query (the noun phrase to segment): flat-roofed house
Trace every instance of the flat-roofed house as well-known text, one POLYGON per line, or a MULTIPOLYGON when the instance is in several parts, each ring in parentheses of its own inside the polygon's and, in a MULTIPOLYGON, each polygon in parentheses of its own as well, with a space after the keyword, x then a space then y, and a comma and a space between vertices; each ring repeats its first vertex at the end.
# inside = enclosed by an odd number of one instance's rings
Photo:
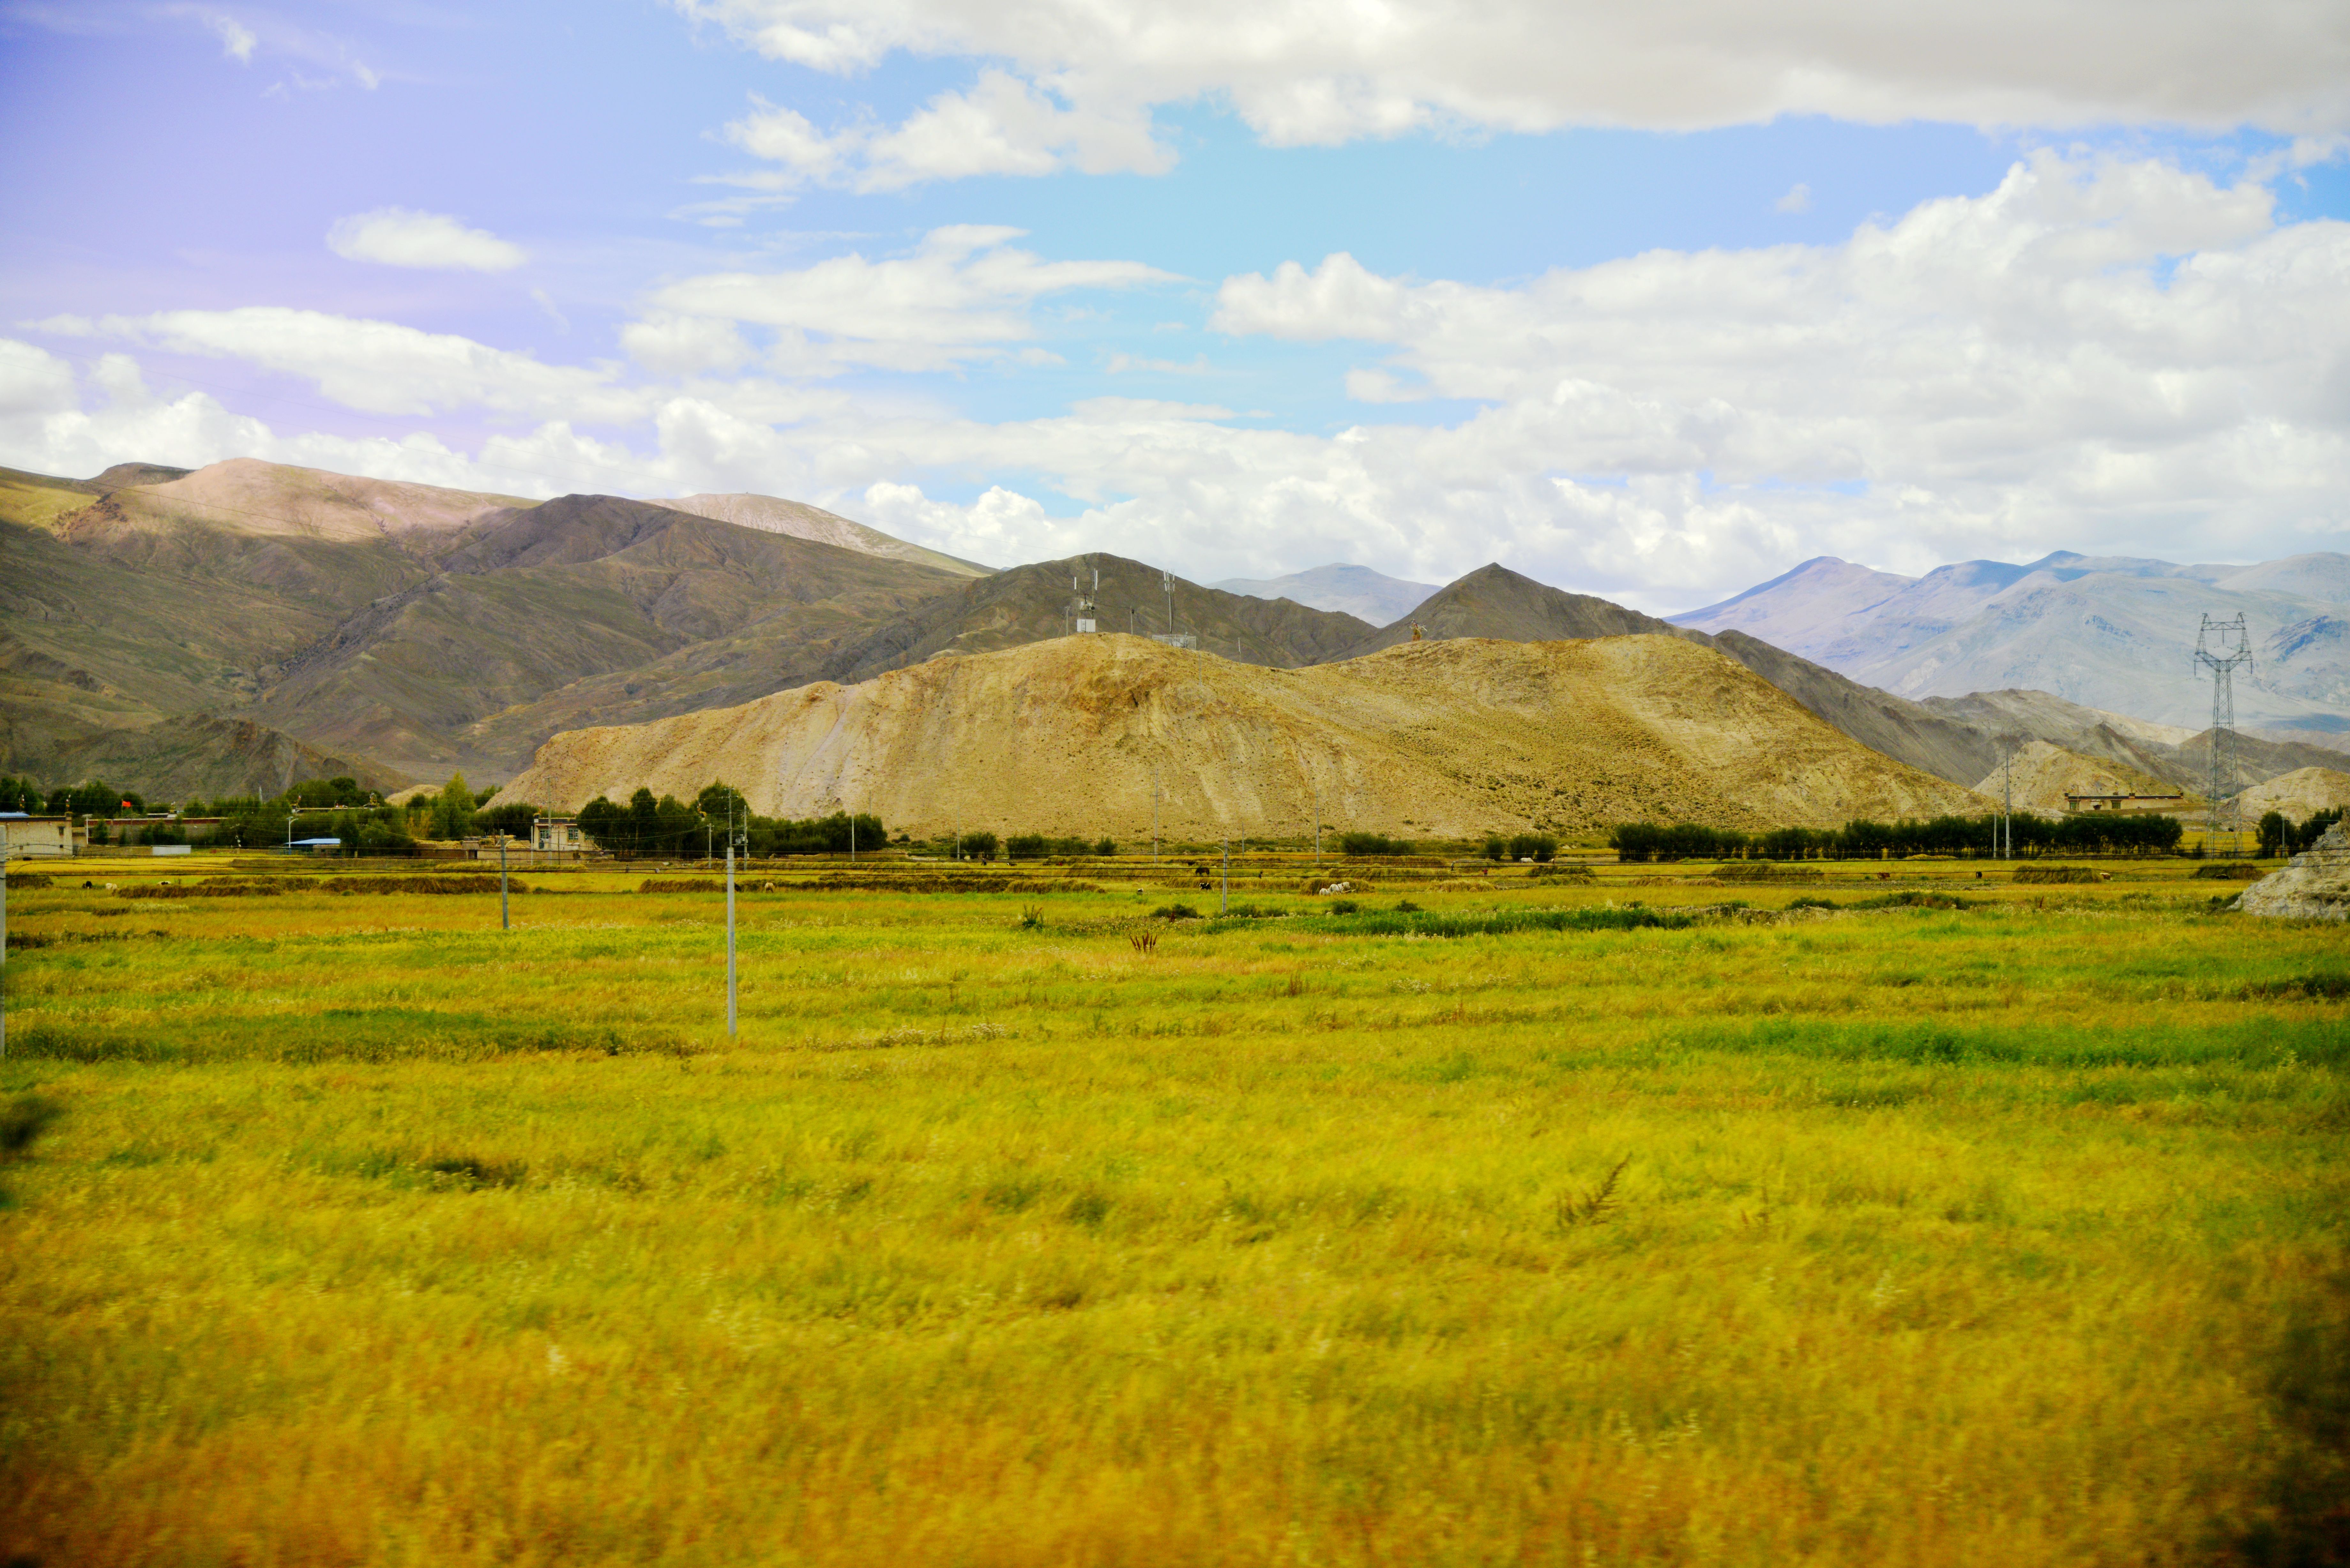
POLYGON ((531 846, 534 854, 553 855, 583 855, 588 846, 574 816, 542 816, 534 820, 531 846))
POLYGON ((0 814, 0 844, 5 844, 7 857, 71 857, 86 840, 86 828, 77 828, 69 815, 36 815, 16 812, 0 814))
POLYGON ((2068 812, 2125 812, 2133 813, 2172 812, 2183 809, 2185 798, 2182 793, 2148 793, 2126 790, 2081 792, 2068 790, 2064 796, 2068 812))

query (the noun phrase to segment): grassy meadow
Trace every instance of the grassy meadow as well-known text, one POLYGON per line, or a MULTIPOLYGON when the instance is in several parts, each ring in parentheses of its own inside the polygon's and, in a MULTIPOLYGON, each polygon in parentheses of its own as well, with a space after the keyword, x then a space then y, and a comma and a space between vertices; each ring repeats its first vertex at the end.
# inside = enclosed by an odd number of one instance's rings
POLYGON ((1099 879, 1096 889, 931 893, 788 885, 741 898, 741 1033, 723 1033, 722 898, 637 890, 644 873, 531 873, 503 932, 495 896, 262 890, 215 898, 127 897, 159 879, 227 874, 198 858, 103 866, 10 895, 5 1103, 56 1116, 0 1172, 0 1561, 59 1564, 2082 1564, 2335 1562, 2345 1542, 2350 949, 2340 928, 2232 917, 2186 863, 2116 863, 2110 882, 2024 887, 1961 862, 1828 868, 1825 881, 1724 885, 1688 866, 1376 884, 1344 915, 1263 867, 1233 891, 1266 918, 1153 920, 1174 899, 1213 909, 1194 882, 1099 879))

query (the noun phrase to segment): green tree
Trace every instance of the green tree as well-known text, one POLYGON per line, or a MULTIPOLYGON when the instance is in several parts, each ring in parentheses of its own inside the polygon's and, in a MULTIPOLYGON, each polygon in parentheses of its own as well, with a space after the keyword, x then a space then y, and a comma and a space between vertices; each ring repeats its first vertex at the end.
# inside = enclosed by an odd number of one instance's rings
POLYGON ((433 838, 445 841, 462 838, 473 833, 476 806, 475 795, 460 773, 455 773, 434 800, 431 814, 430 834, 433 838))

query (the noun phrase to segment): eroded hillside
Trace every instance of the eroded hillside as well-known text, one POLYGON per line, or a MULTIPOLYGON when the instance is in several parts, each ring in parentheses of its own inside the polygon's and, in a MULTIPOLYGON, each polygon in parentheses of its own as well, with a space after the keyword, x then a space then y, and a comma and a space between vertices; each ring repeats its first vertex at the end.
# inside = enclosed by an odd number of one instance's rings
POLYGON ((566 808, 644 785, 686 795, 715 778, 739 785, 760 811, 804 815, 847 806, 920 832, 1011 827, 1139 836, 1149 833, 1155 778, 1163 830, 1173 836, 1310 833, 1318 804, 1323 822, 1386 832, 1460 835, 1530 827, 1578 828, 1643 817, 1754 827, 1982 809, 1980 796, 1859 746, 1733 660, 1679 638, 1650 636, 1529 643, 1463 639, 1401 645, 1365 658, 1293 670, 1253 666, 1119 635, 1061 638, 985 655, 939 658, 852 686, 821 682, 738 707, 555 736, 505 794, 566 808))

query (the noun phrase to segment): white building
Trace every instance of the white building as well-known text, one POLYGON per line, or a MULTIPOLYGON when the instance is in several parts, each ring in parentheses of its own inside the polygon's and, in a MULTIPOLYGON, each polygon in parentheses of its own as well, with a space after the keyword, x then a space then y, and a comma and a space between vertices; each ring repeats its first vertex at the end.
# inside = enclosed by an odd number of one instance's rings
POLYGON ((33 857, 69 857, 76 853, 78 845, 86 842, 86 830, 77 831, 69 816, 34 815, 18 812, 0 814, 0 843, 5 843, 8 858, 33 857))

